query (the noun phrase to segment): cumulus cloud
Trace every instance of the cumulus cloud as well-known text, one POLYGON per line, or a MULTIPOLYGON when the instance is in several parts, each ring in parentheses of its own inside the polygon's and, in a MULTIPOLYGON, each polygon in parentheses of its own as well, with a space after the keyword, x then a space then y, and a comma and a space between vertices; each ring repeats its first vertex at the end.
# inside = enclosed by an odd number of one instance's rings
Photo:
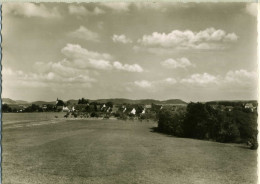
POLYGON ((116 60, 113 64, 113 65, 115 69, 127 71, 132 72, 143 72, 143 69, 140 65, 136 64, 131 65, 127 64, 123 64, 117 61, 116 60))
POLYGON ((179 30, 174 30, 171 32, 167 34, 168 33, 162 33, 154 32, 150 35, 145 35, 140 39, 138 39, 138 43, 144 46, 151 47, 173 48, 182 49, 192 49, 209 50, 213 49, 213 50, 226 48, 226 44, 231 43, 237 41, 238 37, 235 33, 226 33, 224 30, 212 28, 207 28, 207 29, 197 32, 193 32, 190 30, 181 31, 179 30))
POLYGON ((129 10, 130 3, 128 2, 102 2, 104 3, 99 3, 99 5, 100 5, 113 10, 118 12, 122 12, 129 11, 129 10))
POLYGON ((91 51, 88 50, 84 48, 77 44, 67 44, 61 51, 63 54, 69 58, 78 59, 83 59, 87 58, 98 59, 111 60, 112 58, 112 56, 111 55, 106 53, 102 53, 91 51))
POLYGON ((184 57, 181 58, 179 58, 175 60, 175 59, 170 58, 166 60, 161 62, 161 65, 167 68, 175 68, 173 69, 180 68, 184 68, 192 66, 196 66, 190 62, 190 60, 184 57))
POLYGON ((75 66, 73 67, 82 68, 88 68, 106 70, 112 70, 110 69, 121 70, 131 72, 143 72, 143 68, 140 65, 136 64, 131 65, 129 64, 123 64, 118 61, 112 62, 113 57, 110 55, 106 53, 101 53, 90 51, 84 48, 83 48, 79 45, 72 44, 68 44, 61 50, 63 54, 69 58, 70 58, 71 62, 70 63, 75 66))
POLYGON ((177 82, 177 80, 173 78, 167 78, 161 81, 162 82, 168 84, 176 84, 177 82))
MULTIPOLYGON (((49 63, 48 65, 49 69, 44 71, 35 73, 36 72, 29 72, 29 73, 19 70, 13 70, 10 68, 3 67, 3 77, 5 85, 21 86, 26 87, 24 86, 31 87, 49 87, 50 85, 54 85, 58 86, 63 84, 66 83, 76 83, 74 84, 82 83, 87 84, 88 87, 90 87, 92 83, 96 81, 95 79, 90 77, 83 71, 72 74, 73 73, 67 73, 67 75, 60 75, 60 73, 55 70, 54 71, 55 66, 49 66, 55 63, 49 63)), ((46 65, 41 65, 41 63, 36 64, 43 67, 46 65)))
POLYGON ((190 76, 187 78, 181 79, 181 83, 195 84, 199 84, 201 85, 213 83, 218 83, 218 78, 216 76, 206 73, 202 73, 204 74, 194 74, 190 76))
POLYGON ((167 87, 167 86, 176 84, 178 81, 174 78, 169 77, 169 78, 162 79, 158 80, 149 81, 145 80, 134 81, 133 84, 138 87, 145 88, 153 89, 153 91, 160 88, 161 89, 163 87, 167 87))
POLYGON ((136 2, 132 4, 138 9, 141 10, 145 9, 149 9, 158 11, 165 12, 169 6, 175 4, 171 2, 172 3, 164 2, 136 2))
POLYGON ((148 88, 152 86, 152 83, 148 81, 144 80, 140 80, 142 81, 135 81, 134 84, 142 88, 148 88))
POLYGON ((106 12, 98 7, 96 7, 91 11, 89 10, 83 6, 79 5, 80 6, 74 5, 69 5, 68 8, 68 10, 70 14, 81 15, 98 15, 103 14, 106 12))
POLYGON ((104 70, 108 70, 112 69, 112 66, 110 62, 111 61, 103 60, 89 59, 89 63, 91 67, 92 66, 94 68, 104 70))
POLYGON ((133 41, 125 36, 126 35, 121 34, 123 35, 116 35, 114 34, 112 38, 113 42, 117 42, 125 44, 130 43, 134 42, 133 41))
POLYGON ((240 69, 242 70, 238 70, 234 71, 232 70, 228 72, 227 73, 224 79, 224 82, 229 83, 238 83, 242 84, 241 83, 245 84, 249 83, 248 84, 252 83, 250 84, 257 84, 255 83, 257 79, 257 73, 253 71, 251 72, 250 72, 246 70, 240 69))
POLYGON ((248 3, 246 6, 245 11, 249 14, 253 16, 257 17, 258 9, 257 10, 258 3, 248 3))
POLYGON ((180 83, 184 83, 198 85, 203 85, 214 84, 223 87, 229 87, 231 86, 237 88, 248 86, 256 86, 257 82, 257 73, 253 71, 249 71, 241 69, 242 70, 237 70, 233 71, 233 70, 227 72, 224 76, 208 74, 209 73, 197 74, 192 74, 191 76, 184 78, 180 80, 180 83))
POLYGON ((73 37, 82 39, 90 41, 98 42, 100 37, 99 36, 97 33, 90 30, 83 26, 80 26, 78 29, 68 34, 73 37))
POLYGON ((10 68, 4 68, 2 72, 5 85, 15 84, 15 85, 19 86, 22 84, 29 87, 49 87, 55 84, 59 86, 67 84, 67 85, 72 84, 72 88, 74 84, 79 83, 87 87, 91 87, 93 83, 97 81, 93 76, 96 76, 98 70, 114 70, 132 72, 143 72, 143 68, 137 64, 123 64, 118 61, 112 61, 112 56, 108 54, 104 53, 93 52, 81 47, 80 45, 72 44, 68 44, 60 50, 66 58, 60 61, 56 62, 36 62, 33 66, 35 72, 26 72, 19 70, 13 70, 10 68))
POLYGON ((60 17, 60 13, 59 13, 57 8, 55 7, 51 8, 47 8, 44 4, 34 3, 5 3, 1 6, 5 7, 3 9, 3 14, 10 14, 22 16, 27 17, 32 17, 51 18, 60 17))

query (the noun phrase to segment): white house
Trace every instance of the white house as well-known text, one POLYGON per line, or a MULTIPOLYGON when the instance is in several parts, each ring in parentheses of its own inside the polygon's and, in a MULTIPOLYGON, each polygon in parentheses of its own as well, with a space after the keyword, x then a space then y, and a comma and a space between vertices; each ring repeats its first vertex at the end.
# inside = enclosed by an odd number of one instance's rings
POLYGON ((145 107, 142 112, 142 114, 145 114, 145 107))
POLYGON ((136 112, 136 109, 134 107, 131 112, 130 113, 130 114, 134 114, 135 116, 136 112))
POLYGON ((65 112, 69 112, 70 111, 68 107, 63 106, 62 111, 65 112))
POLYGON ((101 109, 102 110, 107 107, 106 106, 104 103, 101 109))

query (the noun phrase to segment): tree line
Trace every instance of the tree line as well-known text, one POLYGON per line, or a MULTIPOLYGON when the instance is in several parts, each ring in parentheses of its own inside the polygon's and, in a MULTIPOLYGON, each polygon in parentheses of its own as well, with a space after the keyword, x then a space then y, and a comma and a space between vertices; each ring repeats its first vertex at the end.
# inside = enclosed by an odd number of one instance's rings
POLYGON ((244 111, 239 108, 235 108, 231 111, 222 111, 218 109, 213 109, 209 104, 195 103, 188 103, 186 110, 180 110, 176 111, 164 110, 160 111, 158 115, 158 131, 180 137, 194 138, 199 139, 210 140, 214 141, 228 143, 226 142, 237 143, 248 143, 252 149, 257 149, 258 145, 257 140, 257 112, 250 112, 244 111))

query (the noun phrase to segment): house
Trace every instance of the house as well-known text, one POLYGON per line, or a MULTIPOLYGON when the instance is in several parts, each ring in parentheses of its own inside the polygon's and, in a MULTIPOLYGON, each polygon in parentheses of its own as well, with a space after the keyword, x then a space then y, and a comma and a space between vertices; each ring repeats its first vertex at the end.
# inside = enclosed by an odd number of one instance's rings
POLYGON ((253 112, 255 108, 252 103, 246 103, 244 107, 245 109, 249 109, 253 112))
POLYGON ((246 103, 244 107, 247 108, 253 108, 254 107, 252 103, 246 103))
POLYGON ((67 106, 63 106, 62 111, 65 112, 70 112, 70 110, 67 106))
POLYGON ((134 107, 130 113, 131 114, 135 115, 136 113, 136 109, 134 107))
POLYGON ((145 107, 142 112, 142 114, 145 114, 145 107))
POLYGON ((105 109, 106 107, 106 105, 104 103, 101 109, 101 111, 105 109))

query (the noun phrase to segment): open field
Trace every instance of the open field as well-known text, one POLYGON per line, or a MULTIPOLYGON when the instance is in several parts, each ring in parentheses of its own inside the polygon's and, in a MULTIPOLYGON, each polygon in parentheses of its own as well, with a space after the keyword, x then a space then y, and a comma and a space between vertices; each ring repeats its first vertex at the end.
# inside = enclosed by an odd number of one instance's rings
MULTIPOLYGON (((156 126, 156 123, 148 122, 109 120, 66 120, 62 118, 54 118, 54 114, 34 113, 29 114, 3 114, 2 157, 3 161, 2 166, 2 180, 3 184, 36 184, 40 183, 45 184, 57 183, 64 184, 79 183, 100 184, 176 184, 188 184, 192 183, 197 184, 203 183, 222 184, 256 183, 257 177, 257 152, 236 144, 226 144, 183 138, 177 138, 157 133, 152 132, 152 127, 156 126)), ((58 117, 62 117, 61 113, 58 117)))

